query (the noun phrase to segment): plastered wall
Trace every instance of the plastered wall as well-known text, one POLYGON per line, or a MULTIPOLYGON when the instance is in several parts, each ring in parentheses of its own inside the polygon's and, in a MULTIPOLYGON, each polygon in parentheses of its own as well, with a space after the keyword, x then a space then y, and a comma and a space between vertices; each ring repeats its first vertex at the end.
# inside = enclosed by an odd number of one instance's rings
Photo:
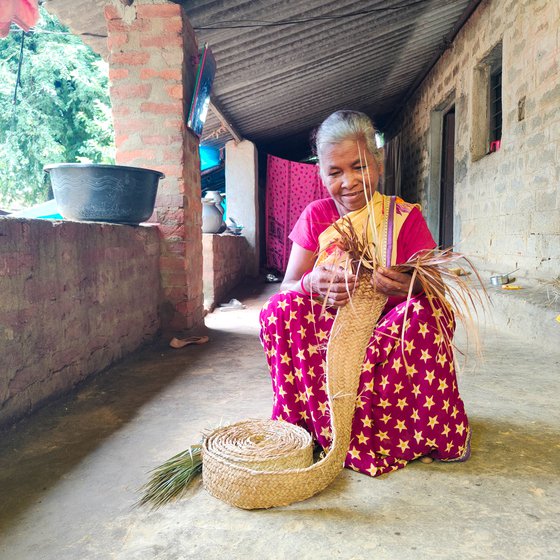
POLYGON ((560 269, 560 3, 550 0, 494 0, 482 2, 393 124, 389 136, 400 132, 403 147, 402 174, 403 197, 420 202, 433 227, 437 213, 437 156, 438 130, 434 128, 434 117, 454 103, 456 112, 454 218, 454 240, 460 250, 472 256, 482 270, 506 272, 519 267, 518 276, 546 280, 558 277, 560 269), (500 151, 480 157, 476 155, 476 136, 479 125, 481 97, 485 95, 476 79, 476 68, 500 40, 503 48, 502 88, 503 128, 500 151))

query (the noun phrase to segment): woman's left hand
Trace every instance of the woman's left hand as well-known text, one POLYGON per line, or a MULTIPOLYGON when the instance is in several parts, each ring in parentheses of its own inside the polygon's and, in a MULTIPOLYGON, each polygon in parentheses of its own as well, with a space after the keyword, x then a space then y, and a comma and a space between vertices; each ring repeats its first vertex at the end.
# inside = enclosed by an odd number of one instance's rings
MULTIPOLYGON (((377 291, 387 296, 400 297, 407 297, 409 292, 412 279, 410 274, 399 272, 393 269, 385 267, 379 267, 372 273, 371 283, 377 291)), ((412 294, 416 293, 420 290, 416 290, 413 286, 412 294)))

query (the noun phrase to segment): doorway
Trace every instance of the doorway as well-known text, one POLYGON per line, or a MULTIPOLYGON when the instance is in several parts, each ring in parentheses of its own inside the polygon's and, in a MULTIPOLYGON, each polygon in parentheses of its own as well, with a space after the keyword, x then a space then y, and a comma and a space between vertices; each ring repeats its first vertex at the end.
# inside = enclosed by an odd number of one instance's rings
POLYGON ((443 115, 442 132, 442 140, 440 192, 439 209, 440 209, 439 224, 439 245, 443 248, 447 248, 453 246, 453 224, 454 202, 454 168, 455 126, 455 107, 454 105, 443 115))

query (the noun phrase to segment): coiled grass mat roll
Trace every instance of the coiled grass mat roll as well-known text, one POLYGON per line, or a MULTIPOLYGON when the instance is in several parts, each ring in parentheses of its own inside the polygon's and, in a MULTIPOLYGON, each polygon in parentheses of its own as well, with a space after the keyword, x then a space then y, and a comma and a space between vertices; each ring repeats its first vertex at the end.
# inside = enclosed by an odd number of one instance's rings
POLYGON ((327 388, 331 414, 332 444, 324 458, 313 464, 313 447, 311 437, 303 428, 281 421, 266 420, 246 421, 214 430, 203 442, 202 461, 203 485, 209 493, 230 504, 243 509, 255 509, 282 506, 307 499, 326 488, 341 471, 349 447, 356 397, 365 351, 373 330, 386 303, 386 297, 374 291, 369 282, 361 282, 353 294, 351 302, 338 310, 327 346, 327 388))

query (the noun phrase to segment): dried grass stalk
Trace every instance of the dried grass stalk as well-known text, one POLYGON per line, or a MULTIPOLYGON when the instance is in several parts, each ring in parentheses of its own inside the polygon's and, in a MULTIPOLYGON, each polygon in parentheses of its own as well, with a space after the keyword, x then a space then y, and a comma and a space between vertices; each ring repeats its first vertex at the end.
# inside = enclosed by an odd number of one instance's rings
POLYGON ((151 478, 141 489, 144 493, 137 505, 150 505, 154 510, 167 503, 180 497, 187 489, 191 483, 202 471, 202 460, 201 445, 194 445, 174 456, 158 467, 153 470, 151 478))
MULTIPOLYGON (((403 264, 392 266, 394 270, 410 274, 411 280, 403 321, 404 327, 400 337, 404 352, 404 341, 410 300, 414 297, 412 290, 418 279, 434 314, 439 333, 446 344, 452 345, 450 330, 445 328, 444 321, 449 324, 455 319, 463 323, 467 336, 467 341, 474 339, 477 353, 480 349, 475 320, 478 316, 479 310, 487 307, 489 303, 488 295, 482 279, 471 261, 463 254, 449 248, 420 251, 403 264), (435 301, 443 308, 438 313, 435 301)), ((343 217, 340 222, 333 225, 339 237, 335 244, 335 251, 329 247, 329 257, 331 262, 356 274, 359 282, 371 280, 372 273, 382 264, 378 231, 370 225, 362 232, 358 232, 349 218, 343 217)), ((348 286, 351 306, 352 294, 356 286, 348 286)))
MULTIPOLYGON (((467 339, 473 338, 478 352, 480 347, 475 320, 478 318, 479 309, 485 309, 489 303, 487 291, 479 274, 470 259, 463 254, 455 251, 451 248, 420 251, 405 263, 395 266, 395 270, 411 274, 411 282, 405 310, 404 325, 407 325, 408 303, 413 296, 412 288, 418 279, 434 314, 439 334, 443 335, 445 343, 451 345, 452 341, 447 329, 443 327, 442 317, 450 323, 454 319, 462 323, 466 331, 467 339), (437 300, 442 308, 442 315, 438 314, 433 300, 437 300), (461 269, 461 274, 457 274, 457 268, 461 269)), ((404 339, 404 328, 401 338, 404 339)))

